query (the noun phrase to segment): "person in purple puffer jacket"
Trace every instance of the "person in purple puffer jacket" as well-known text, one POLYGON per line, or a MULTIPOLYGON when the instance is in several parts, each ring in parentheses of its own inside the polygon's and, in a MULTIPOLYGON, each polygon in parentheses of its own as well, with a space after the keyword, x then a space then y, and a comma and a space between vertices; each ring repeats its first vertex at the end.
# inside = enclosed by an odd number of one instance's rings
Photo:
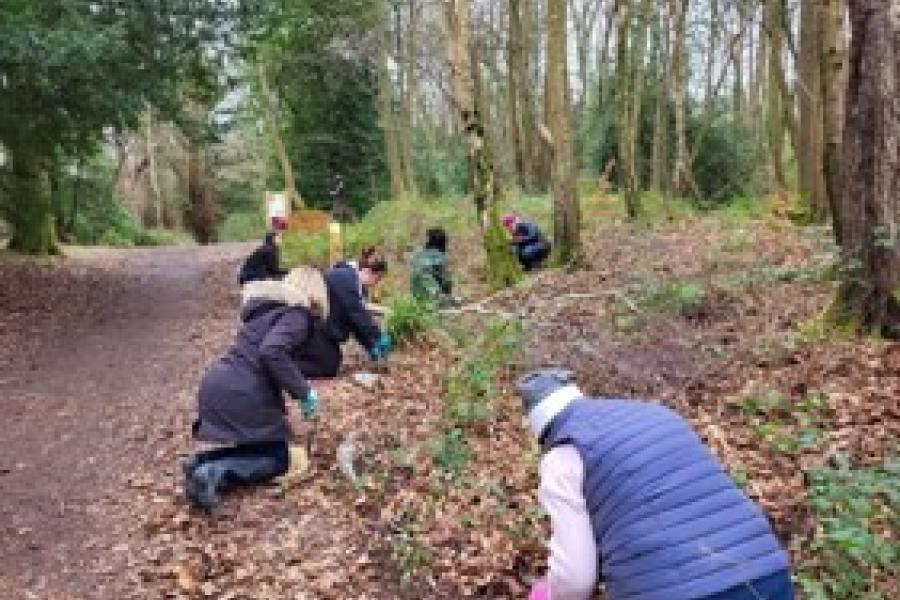
POLYGON ((534 584, 531 600, 581 600, 593 597, 601 580, 605 585, 607 600, 794 600, 788 560, 763 512, 742 493, 688 423, 673 411, 661 405, 627 400, 586 398, 575 384, 573 372, 561 369, 541 369, 519 379, 518 388, 531 428, 541 446, 539 499, 550 517, 552 530, 548 576, 534 584))

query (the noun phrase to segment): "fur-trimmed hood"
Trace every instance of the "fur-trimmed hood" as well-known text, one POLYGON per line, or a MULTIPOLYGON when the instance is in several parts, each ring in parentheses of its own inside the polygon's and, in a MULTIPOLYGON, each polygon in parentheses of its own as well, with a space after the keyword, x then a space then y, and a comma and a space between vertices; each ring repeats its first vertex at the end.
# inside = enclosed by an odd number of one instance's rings
POLYGON ((247 308, 250 304, 269 301, 290 306, 304 307, 316 316, 325 319, 328 315, 328 294, 324 278, 318 270, 307 267, 300 267, 290 271, 283 280, 266 280, 249 282, 242 287, 242 307, 247 308))

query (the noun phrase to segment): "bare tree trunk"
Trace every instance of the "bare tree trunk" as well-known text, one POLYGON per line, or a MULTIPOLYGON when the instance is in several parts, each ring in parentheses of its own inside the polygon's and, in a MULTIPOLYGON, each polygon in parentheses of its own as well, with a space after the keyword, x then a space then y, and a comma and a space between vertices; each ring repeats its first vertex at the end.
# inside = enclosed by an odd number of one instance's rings
POLYGON ((716 55, 719 37, 720 20, 719 11, 719 4, 718 0, 709 0, 709 24, 706 67, 705 78, 704 110, 707 114, 706 118, 710 118, 709 114, 713 109, 714 84, 716 55))
POLYGON ((500 225, 496 202, 499 191, 495 180, 493 163, 480 114, 471 71, 472 60, 470 54, 470 0, 445 0, 445 10, 449 63, 451 73, 452 101, 459 115, 461 128, 466 144, 471 187, 474 201, 483 232, 483 242, 487 257, 487 267, 489 283, 494 290, 507 286, 520 279, 521 271, 517 259, 510 250, 505 233, 500 225))
POLYGON ((842 220, 840 196, 843 185, 843 179, 841 170, 842 138, 841 92, 845 57, 843 46, 844 0, 819 0, 820 66, 821 87, 820 102, 822 108, 823 156, 824 187, 826 199, 831 212, 837 244, 842 244, 842 220))
POLYGON ((521 117, 519 134, 522 149, 523 171, 523 188, 533 190, 539 185, 538 166, 540 149, 537 144, 535 107, 531 71, 531 38, 534 22, 531 0, 511 0, 509 7, 516 6, 515 14, 518 18, 516 54, 516 60, 511 66, 516 72, 518 107, 521 117))
POLYGON ((845 183, 843 188, 841 224, 846 276, 838 295, 838 306, 845 317, 862 332, 900 338, 900 8, 888 0, 849 0, 851 34, 844 139, 845 183))
MULTIPOLYGON (((736 47, 731 58, 734 68, 733 96, 732 109, 733 114, 736 121, 741 121, 744 117, 745 98, 744 97, 744 52, 747 43, 746 38, 751 36, 746 36, 736 47)), ((737 5, 736 8, 738 27, 738 31, 743 32, 747 31, 747 26, 746 9, 741 5, 737 5)))
POLYGON ((566 0, 549 0, 547 15, 547 50, 549 122, 552 140, 552 155, 553 159, 552 176, 554 216, 554 240, 557 262, 564 264, 581 262, 580 215, 577 191, 577 170, 573 154, 571 112, 568 95, 567 58, 567 19, 566 0))
POLYGON ((631 106, 631 82, 629 41, 631 22, 632 0, 622 0, 618 5, 616 29, 616 46, 615 97, 617 132, 617 146, 618 152, 617 161, 618 187, 624 192, 626 209, 630 219, 636 215, 636 207, 632 205, 628 187, 629 170, 631 166, 631 159, 628 152, 629 148, 627 141, 631 106))
POLYGON ((800 116, 798 165, 800 194, 809 203, 811 217, 815 222, 824 223, 828 216, 828 205, 825 195, 822 148, 822 119, 819 99, 821 86, 821 67, 819 57, 819 20, 816 8, 816 0, 803 0, 801 5, 799 75, 798 85, 800 116))
POLYGON ((418 48, 417 43, 417 0, 408 0, 408 8, 409 14, 407 30, 404 83, 402 109, 402 149, 404 168, 404 179, 407 192, 415 198, 418 194, 413 148, 414 119, 416 95, 416 64, 418 48))
POLYGON ((519 65, 523 51, 522 42, 522 27, 520 10, 519 6, 520 0, 508 0, 507 70, 508 120, 509 138, 513 153, 518 187, 524 189, 528 187, 527 180, 525 150, 523 142, 521 117, 519 112, 520 76, 519 65))
POLYGON ((390 37, 388 29, 388 17, 384 14, 381 24, 382 29, 378 46, 379 59, 378 64, 379 101, 381 127, 383 132, 389 172, 391 189, 391 198, 398 201, 406 196, 405 178, 397 136, 397 122, 393 107, 393 94, 388 67, 388 48, 390 44, 390 37))
POLYGON ((164 202, 160 191, 156 160, 156 153, 153 130, 154 124, 152 107, 148 105, 145 111, 146 124, 145 133, 146 150, 148 162, 148 171, 150 187, 153 194, 154 203, 155 219, 153 226, 161 227, 164 222, 164 202))
POLYGON ((688 0, 670 0, 670 6, 675 24, 675 32, 672 63, 674 87, 674 101, 676 136, 676 151, 672 177, 672 189, 676 195, 684 197, 696 190, 691 169, 691 159, 687 143, 686 120, 686 103, 688 74, 686 61, 687 57, 685 33, 688 0))
POLYGON ((302 204, 301 196, 297 190, 293 168, 289 159, 281 132, 275 108, 272 104, 272 97, 264 65, 260 62, 257 66, 262 99, 261 100, 263 111, 268 122, 276 152, 282 167, 285 184, 285 192, 288 205, 292 207, 297 203, 302 204))
POLYGON ((637 138, 640 125, 641 101, 645 69, 644 62, 649 14, 652 6, 652 0, 641 0, 638 13, 636 27, 632 27, 629 3, 625 2, 620 6, 619 45, 617 62, 620 75, 618 79, 621 90, 619 107, 621 112, 619 139, 619 157, 626 207, 629 218, 636 218, 640 210, 640 201, 639 196, 640 184, 637 163, 637 138), (630 37, 631 47, 627 49, 630 37))
POLYGON ((202 244, 208 244, 216 241, 216 229, 217 209, 214 198, 206 161, 202 147, 197 143, 191 143, 188 153, 188 192, 189 202, 186 223, 196 240, 202 244))
POLYGON ((581 128, 586 114, 588 94, 589 60, 590 43, 599 12, 600 4, 597 0, 568 0, 571 19, 575 32, 575 47, 578 65, 579 92, 575 110, 576 122, 576 128, 581 128))
MULTIPOLYGON (((766 30, 764 18, 760 18, 757 36, 755 69, 754 70, 754 84, 751 91, 752 99, 752 118, 754 122, 759 123, 763 121, 765 112, 764 110, 767 94, 767 81, 768 47, 766 30)), ((759 9, 765 11, 765 6, 759 9)))
POLYGON ((654 122, 654 133, 652 153, 651 189, 663 193, 666 180, 669 132, 668 127, 669 99, 671 84, 671 70, 670 59, 671 55, 670 42, 670 13, 662 18, 660 36, 657 63, 662 72, 658 85, 654 122))
POLYGON ((769 44, 767 111, 767 126, 770 163, 776 188, 782 192, 786 189, 786 179, 784 169, 783 151, 784 145, 784 110, 782 104, 783 99, 779 85, 780 74, 782 73, 783 47, 783 32, 781 24, 781 11, 780 0, 766 0, 765 15, 765 24, 768 35, 769 44))
MULTIPOLYGON (((610 109, 610 98, 614 89, 614 85, 611 80, 610 57, 615 21, 618 11, 618 1, 609 1, 598 54, 597 76, 598 82, 597 94, 598 98, 597 107, 599 111, 599 123, 597 129, 602 138, 598 141, 598 145, 606 146, 606 138, 608 134, 608 127, 610 116, 616 116, 616 111, 610 109)), ((615 165, 615 159, 608 161, 607 165, 597 165, 601 179, 605 180, 615 165)))

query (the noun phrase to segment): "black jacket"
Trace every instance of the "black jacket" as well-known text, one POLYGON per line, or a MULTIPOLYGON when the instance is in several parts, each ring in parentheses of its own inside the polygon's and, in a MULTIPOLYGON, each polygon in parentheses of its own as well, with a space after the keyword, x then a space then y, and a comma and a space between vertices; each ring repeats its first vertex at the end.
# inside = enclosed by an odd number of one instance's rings
POLYGON ((341 345, 349 340, 351 334, 367 351, 376 345, 381 335, 381 330, 365 306, 358 273, 355 267, 345 263, 340 263, 327 271, 324 275, 329 298, 329 315, 327 321, 319 321, 314 325, 312 334, 308 342, 297 350, 296 357, 302 371, 308 377, 333 377, 337 375, 342 360, 341 345))
POLYGON ((288 272, 280 268, 279 250, 271 235, 266 236, 264 243, 252 252, 242 266, 239 276, 239 283, 243 285, 248 282, 272 279, 282 279, 288 272))
POLYGON ((234 343, 225 356, 211 365, 202 379, 198 395, 199 417, 195 427, 196 437, 204 441, 232 444, 287 440, 290 436, 290 430, 285 418, 284 392, 296 399, 305 398, 311 389, 295 358, 295 353, 308 342, 317 321, 306 307, 286 302, 283 294, 279 297, 278 286, 283 286, 282 282, 254 282, 244 290, 261 290, 246 300, 241 312, 242 324, 234 343))

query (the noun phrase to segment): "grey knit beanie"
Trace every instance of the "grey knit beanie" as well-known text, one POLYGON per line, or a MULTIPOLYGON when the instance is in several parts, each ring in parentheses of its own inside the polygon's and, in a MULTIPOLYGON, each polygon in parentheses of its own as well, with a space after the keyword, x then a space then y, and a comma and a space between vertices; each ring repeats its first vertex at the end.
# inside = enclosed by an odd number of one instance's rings
POLYGON ((574 400, 582 395, 576 384, 574 371, 562 368, 543 368, 531 372, 520 378, 517 384, 519 394, 531 428, 536 437, 540 439, 553 418, 574 400))

